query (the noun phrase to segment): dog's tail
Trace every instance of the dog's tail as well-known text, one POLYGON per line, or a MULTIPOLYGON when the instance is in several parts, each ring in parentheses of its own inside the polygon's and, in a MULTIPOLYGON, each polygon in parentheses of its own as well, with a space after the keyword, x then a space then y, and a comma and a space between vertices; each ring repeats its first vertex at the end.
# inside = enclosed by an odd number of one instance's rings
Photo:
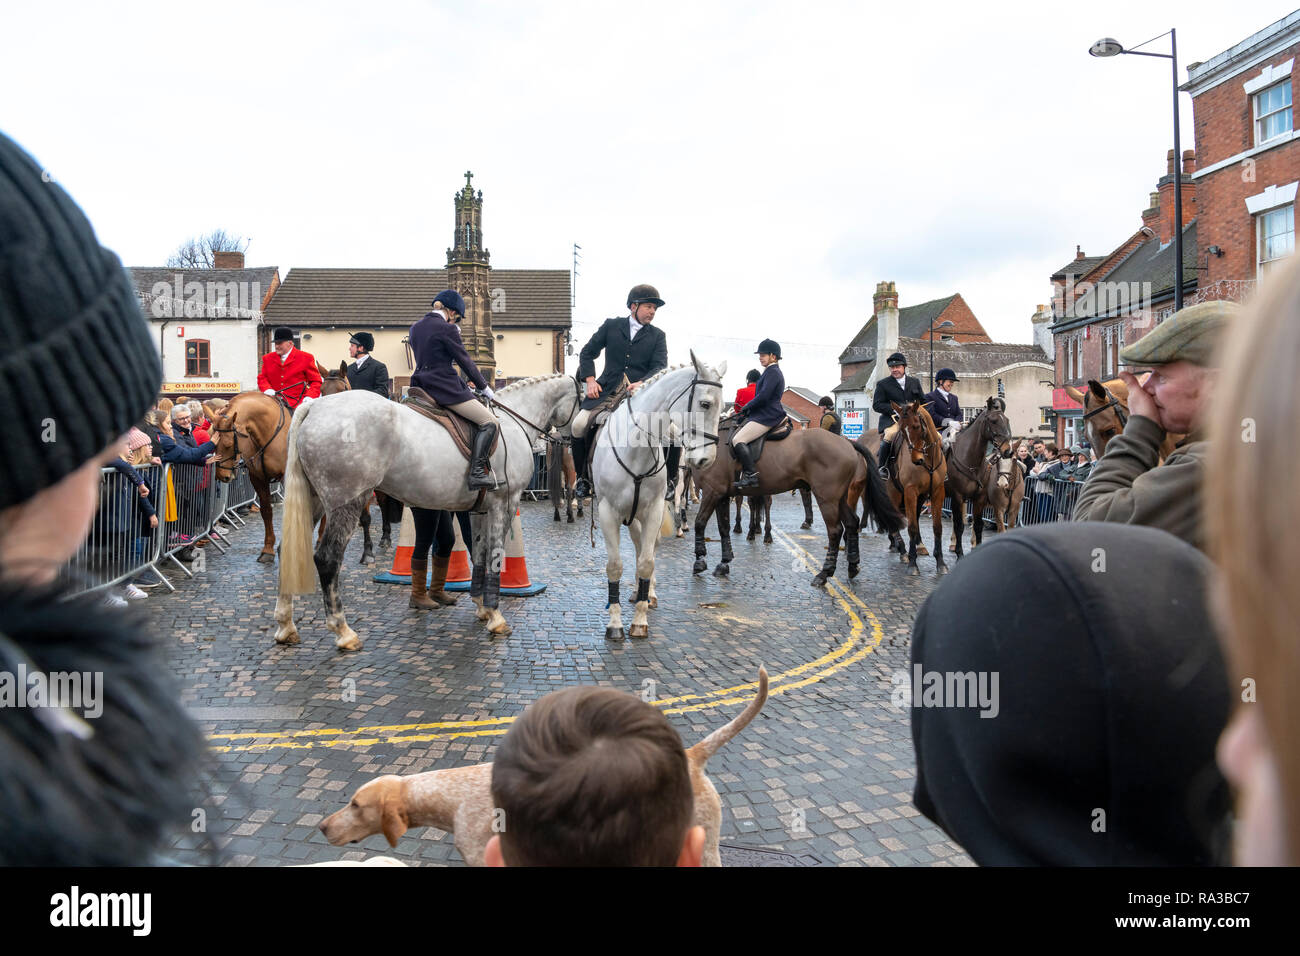
POLYGON ((702 768, 710 757, 748 725, 764 706, 768 695, 768 675, 764 667, 760 666, 757 692, 753 701, 729 723, 715 731, 703 740, 686 751, 689 762, 693 768, 702 768))

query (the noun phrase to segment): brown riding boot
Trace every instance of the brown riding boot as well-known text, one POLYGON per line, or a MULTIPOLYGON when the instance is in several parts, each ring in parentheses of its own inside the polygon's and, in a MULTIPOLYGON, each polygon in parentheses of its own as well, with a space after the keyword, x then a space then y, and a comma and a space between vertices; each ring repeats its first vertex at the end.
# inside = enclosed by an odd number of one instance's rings
POLYGON ((427 610, 437 608, 438 604, 427 596, 428 559, 419 560, 411 559, 411 592, 408 606, 413 609, 427 610))
POLYGON ((445 591, 444 587, 449 567, 450 556, 440 557, 434 555, 433 560, 433 570, 432 581, 428 591, 428 596, 442 606, 450 606, 455 604, 457 600, 456 596, 445 591))

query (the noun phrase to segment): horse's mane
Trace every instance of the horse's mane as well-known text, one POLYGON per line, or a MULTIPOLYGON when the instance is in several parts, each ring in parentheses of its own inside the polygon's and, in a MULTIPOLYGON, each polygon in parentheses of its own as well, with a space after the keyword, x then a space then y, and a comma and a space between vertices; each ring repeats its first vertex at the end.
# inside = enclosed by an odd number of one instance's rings
POLYGON ((683 363, 676 366, 667 367, 658 371, 642 382, 642 388, 646 387, 656 382, 660 379, 672 373, 680 370, 689 367, 689 363, 683 363))
POLYGON ((565 373, 554 373, 549 375, 539 376, 533 376, 522 379, 504 386, 495 392, 498 394, 502 394, 534 384, 553 380, 561 378, 572 378, 565 373))

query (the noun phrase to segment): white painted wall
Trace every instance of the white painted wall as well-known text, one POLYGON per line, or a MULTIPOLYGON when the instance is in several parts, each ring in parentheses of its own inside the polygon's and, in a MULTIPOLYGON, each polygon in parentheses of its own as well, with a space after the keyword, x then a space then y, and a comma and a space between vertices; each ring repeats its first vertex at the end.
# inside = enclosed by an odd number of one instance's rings
POLYGON ((257 351, 258 321, 251 319, 188 319, 151 319, 150 324, 155 345, 159 349, 163 363, 163 383, 193 385, 197 392, 207 383, 237 383, 240 391, 255 389, 259 362, 257 351), (205 339, 209 341, 210 368, 214 374, 199 378, 186 376, 185 342, 190 339, 205 339))

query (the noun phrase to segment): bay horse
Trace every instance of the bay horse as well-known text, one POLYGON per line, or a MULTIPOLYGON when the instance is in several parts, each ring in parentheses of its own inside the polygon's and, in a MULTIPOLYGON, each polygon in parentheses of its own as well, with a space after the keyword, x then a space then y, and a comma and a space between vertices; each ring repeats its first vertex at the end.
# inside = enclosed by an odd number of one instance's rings
MULTIPOLYGON (((572 456, 570 438, 561 438, 548 443, 547 456, 548 495, 553 505, 555 523, 561 521, 559 504, 562 499, 564 503, 568 523, 574 523, 574 498, 573 491, 576 485, 576 469, 572 456)), ((576 499, 579 517, 584 516, 583 499, 576 499)))
MULTIPOLYGON (((1070 385, 1063 386, 1066 393, 1083 406, 1082 420, 1086 429, 1088 439, 1099 460, 1103 456, 1110 439, 1123 432, 1129 418, 1128 395, 1128 385, 1121 379, 1117 378, 1104 382, 1088 379, 1086 391, 1070 385)), ((1160 447, 1158 459, 1162 462, 1173 452, 1175 445, 1186 436, 1179 434, 1167 434, 1160 447)))
POLYGON ((559 374, 521 380, 499 389, 494 402, 500 424, 499 439, 489 461, 499 487, 481 493, 467 489, 469 463, 445 428, 409 407, 365 390, 340 392, 300 406, 294 413, 286 466, 278 601, 275 610, 277 643, 296 644, 300 639, 293 618, 294 595, 314 592, 313 560, 323 595, 328 625, 340 650, 360 650, 363 642, 346 621, 339 591, 339 571, 345 547, 374 488, 412 507, 452 511, 471 511, 473 575, 470 592, 476 606, 476 616, 494 636, 512 632, 499 607, 500 570, 511 519, 534 472, 533 444, 552 428, 570 424, 580 404, 580 386, 573 378, 559 374), (326 535, 312 554, 311 530, 323 515, 328 518, 326 535))
POLYGON ((707 469, 718 456, 718 424, 722 406, 722 382, 727 363, 714 368, 699 360, 692 350, 690 364, 657 372, 613 409, 596 439, 591 466, 597 513, 607 552, 608 621, 605 636, 608 641, 624 638, 619 593, 622 571, 621 526, 627 526, 634 545, 637 588, 634 596, 635 614, 626 636, 643 639, 649 636, 648 610, 657 607, 655 588, 655 556, 659 538, 674 534, 673 516, 665 499, 667 484, 665 444, 682 445, 682 458, 695 469, 707 469))
MULTIPOLYGON (((958 561, 963 557, 963 544, 966 501, 970 500, 975 545, 982 541, 983 525, 982 514, 987 500, 988 488, 982 471, 985 459, 985 449, 991 442, 1004 456, 1010 453, 1011 428, 1005 414, 1004 399, 989 397, 985 407, 958 434, 947 453, 945 489, 952 502, 953 537, 958 561)), ((932 512, 937 507, 933 499, 931 504, 932 512)))
MULTIPOLYGON (((928 499, 931 505, 936 565, 939 574, 947 573, 941 546, 942 528, 942 506, 947 469, 939 434, 929 414, 918 400, 903 406, 890 402, 900 428, 895 438, 904 445, 894 460, 894 468, 886 485, 889 497, 895 507, 905 512, 909 535, 909 546, 905 549, 900 535, 895 531, 890 531, 890 543, 915 576, 920 573, 916 560, 920 540, 919 517, 921 505, 928 499)), ((870 455, 863 438, 853 444, 864 457, 870 455)), ((875 471, 875 457, 869 457, 870 471, 875 471)))
MULTIPOLYGON (((1010 456, 1001 455, 986 459, 984 471, 989 503, 993 511, 998 533, 1015 528, 1017 524, 1022 500, 1026 489, 1025 471, 1016 458, 1016 450, 1014 447, 1010 456)), ((976 521, 982 525, 982 517, 976 521)))
MULTIPOLYGON (((864 500, 864 511, 881 529, 896 535, 904 520, 890 500, 883 483, 865 450, 825 429, 793 430, 788 436, 775 442, 768 438, 758 461, 759 485, 748 494, 767 495, 791 491, 802 484, 809 487, 818 504, 827 529, 828 543, 824 565, 811 582, 814 587, 822 587, 835 572, 841 538, 845 541, 850 579, 859 571, 859 521, 856 511, 858 499, 864 500)), ((715 576, 727 576, 734 556, 730 540, 729 513, 730 499, 735 495, 736 461, 727 442, 720 439, 718 456, 709 468, 696 471, 696 481, 702 492, 699 512, 695 524, 695 574, 707 568, 706 528, 710 517, 716 515, 722 548, 722 559, 713 572, 715 576)), ((724 430, 724 439, 734 432, 734 423, 724 430)))
MULTIPOLYGON (((382 550, 392 547, 391 531, 393 522, 401 522, 401 503, 377 490, 374 497, 381 513, 382 529, 379 545, 382 550)), ((321 397, 352 390, 346 374, 347 362, 341 362, 338 369, 328 370, 318 360, 317 367, 322 377, 321 397)), ((363 549, 360 562, 363 566, 376 564, 371 534, 371 518, 368 504, 360 513, 360 524, 363 534, 363 549)), ((317 535, 324 536, 323 520, 317 535)))

